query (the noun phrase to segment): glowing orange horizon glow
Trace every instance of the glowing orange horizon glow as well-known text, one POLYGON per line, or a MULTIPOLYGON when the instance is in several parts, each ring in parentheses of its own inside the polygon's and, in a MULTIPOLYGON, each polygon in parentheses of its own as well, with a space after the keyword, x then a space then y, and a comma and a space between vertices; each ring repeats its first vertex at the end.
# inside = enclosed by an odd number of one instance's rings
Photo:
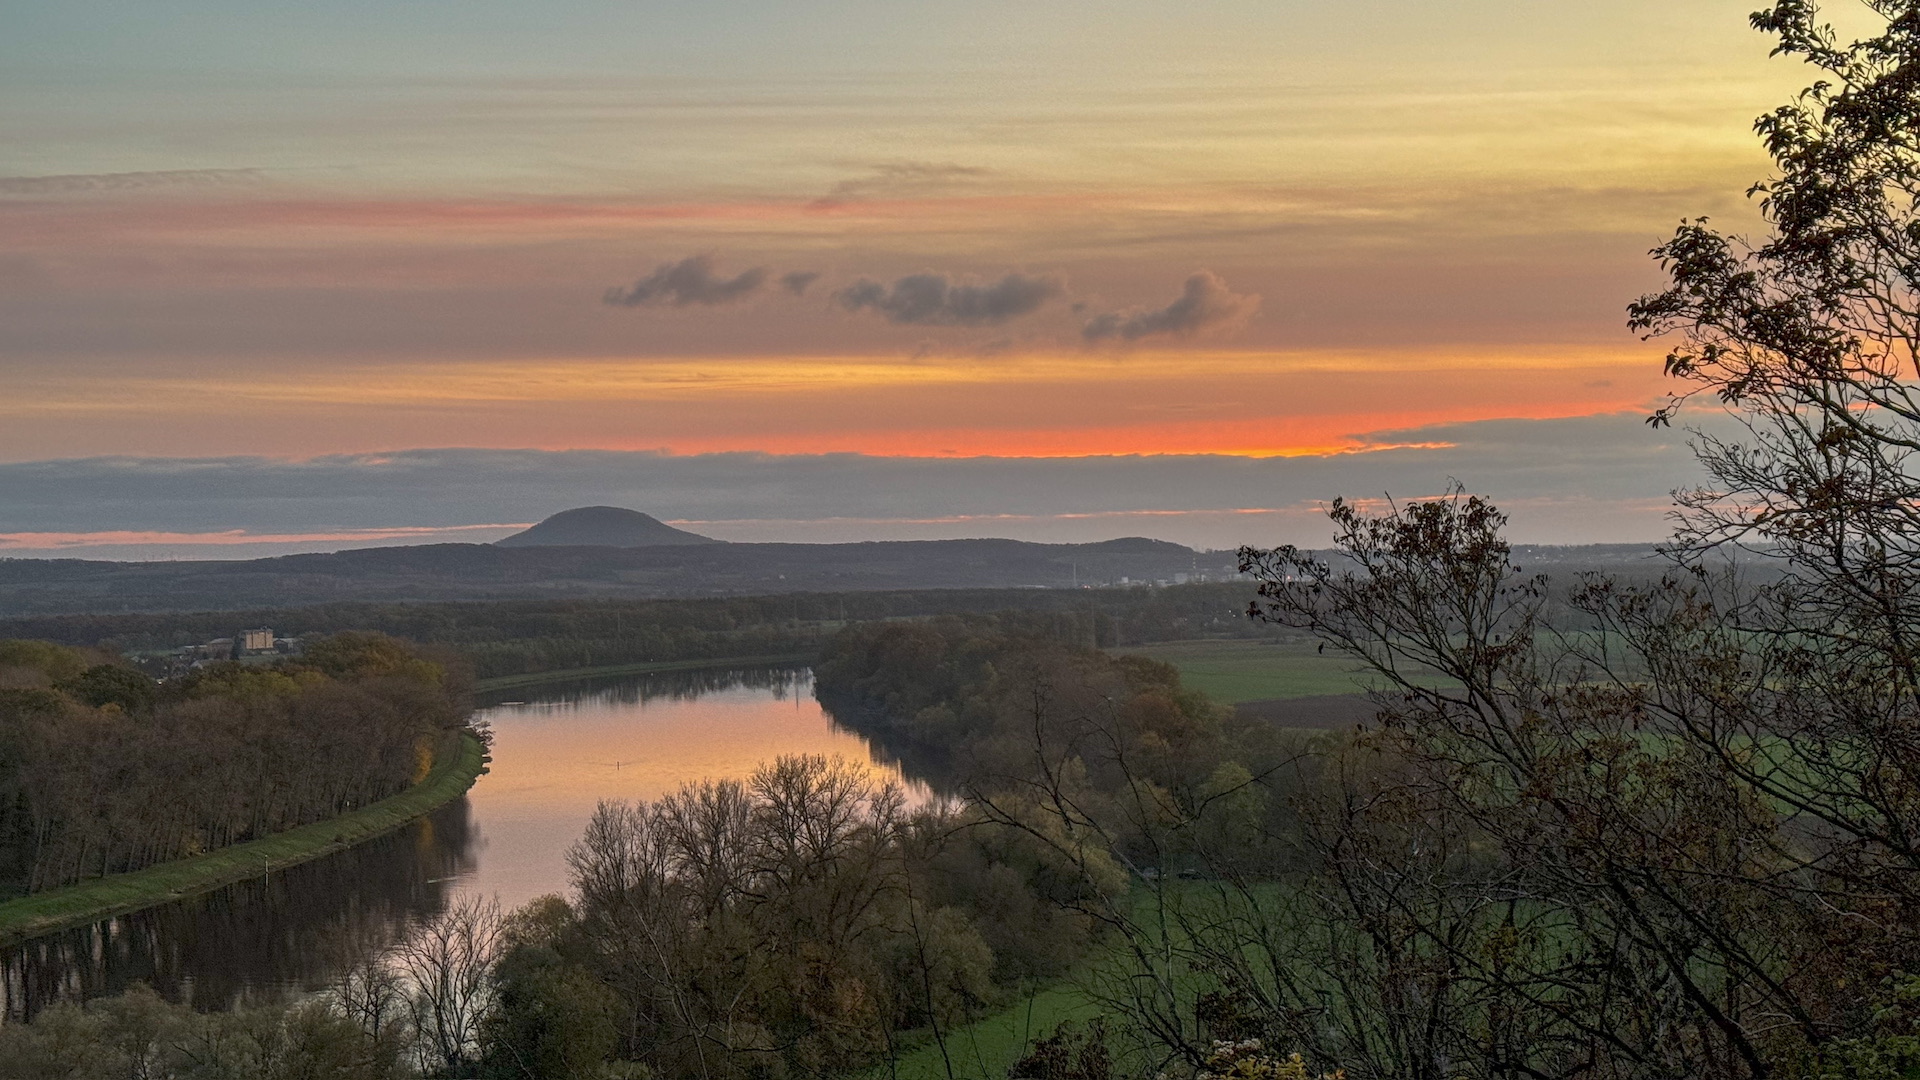
POLYGON ((676 454, 742 452, 930 457, 1053 457, 1194 454, 1277 457, 1443 448, 1446 439, 1423 428, 1492 419, 1549 419, 1646 410, 1665 387, 1656 365, 1641 350, 1565 349, 1504 352, 1077 352, 994 358, 770 357, 403 363, 364 366, 264 365, 235 380, 217 372, 163 376, 122 371, 110 379, 53 372, 15 380, 0 408, 0 457, 49 457, 75 422, 93 426, 84 454, 152 452, 146 425, 166 428, 171 454, 229 453, 236 437, 266 457, 385 451, 408 446, 509 446, 533 449, 645 450, 676 454))

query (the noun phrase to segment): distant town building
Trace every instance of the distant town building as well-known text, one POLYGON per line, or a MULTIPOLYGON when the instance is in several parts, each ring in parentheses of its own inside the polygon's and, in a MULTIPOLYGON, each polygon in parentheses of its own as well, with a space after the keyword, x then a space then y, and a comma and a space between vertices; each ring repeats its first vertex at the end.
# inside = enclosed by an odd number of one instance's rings
POLYGON ((236 662, 252 666, 270 665, 290 656, 299 656, 303 651, 303 641, 298 638, 276 637, 270 628, 242 630, 231 637, 216 638, 198 645, 179 646, 166 650, 137 654, 134 658, 141 670, 162 681, 181 676, 205 665, 224 662, 236 662))
POLYGON ((230 638, 215 639, 204 647, 209 659, 244 660, 257 663, 272 659, 279 653, 274 633, 269 627, 240 631, 230 638))

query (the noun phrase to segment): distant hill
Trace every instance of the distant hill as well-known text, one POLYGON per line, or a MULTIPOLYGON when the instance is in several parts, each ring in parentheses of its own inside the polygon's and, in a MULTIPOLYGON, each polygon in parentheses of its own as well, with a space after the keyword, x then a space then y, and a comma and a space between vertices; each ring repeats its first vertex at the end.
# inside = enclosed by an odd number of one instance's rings
POLYGON ((670 526, 647 514, 629 509, 607 506, 592 506, 562 511, 523 531, 497 541, 498 547, 555 547, 570 546, 630 548, 717 544, 721 541, 670 526))
MULTIPOLYGON (((1072 587, 1231 580, 1237 576, 1236 553, 1202 551, 1141 537, 1082 544, 1046 544, 1000 539, 905 541, 828 544, 714 542, 654 523, 691 541, 626 547, 552 542, 526 546, 451 544, 387 547, 236 561, 126 562, 0 558, 0 617, 84 613, 214 611, 354 602, 402 603, 443 601, 746 596, 801 592, 1072 587)), ((1547 571, 1564 586, 1586 570, 1646 579, 1663 568, 1645 545, 1516 548, 1515 559, 1529 573, 1547 571)))
POLYGON ((121 562, 0 558, 0 615, 228 610, 358 601, 384 602, 622 597, 678 597, 909 589, 1046 588, 1232 578, 1237 566, 1232 552, 1202 552, 1156 540, 1132 538, 1087 544, 1045 544, 993 539, 814 544, 695 542, 633 547, 590 545, 511 547, 469 544, 401 546, 239 561, 121 562))

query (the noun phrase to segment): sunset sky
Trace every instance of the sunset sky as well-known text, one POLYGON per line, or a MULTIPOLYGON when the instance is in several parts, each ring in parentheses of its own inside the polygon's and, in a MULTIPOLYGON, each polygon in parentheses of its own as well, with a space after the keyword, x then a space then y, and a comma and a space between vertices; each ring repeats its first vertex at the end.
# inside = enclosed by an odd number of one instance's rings
POLYGON ((1683 437, 1639 422, 1661 392, 1660 349, 1625 332, 1623 305, 1660 281, 1645 253, 1685 215, 1751 221, 1743 190, 1767 170, 1749 124, 1808 79, 1745 25, 1752 0, 1296 0, 869 2, 227 2, 71 0, 0 7, 0 554, 220 555, 428 540, 489 538, 571 504, 617 502, 730 539, 843 539, 975 535, 1081 540, 1138 533, 1209 546, 1324 538, 1315 507, 1336 495, 1429 495, 1453 477, 1511 507, 1520 540, 1655 540, 1667 490, 1691 479, 1683 437))

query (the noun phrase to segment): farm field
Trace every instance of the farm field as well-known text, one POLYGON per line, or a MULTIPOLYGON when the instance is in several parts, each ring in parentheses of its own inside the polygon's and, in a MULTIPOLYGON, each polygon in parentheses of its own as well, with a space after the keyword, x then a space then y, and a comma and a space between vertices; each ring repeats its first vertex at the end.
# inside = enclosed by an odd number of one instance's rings
POLYGON ((1253 640, 1238 639, 1182 641, 1134 646, 1113 650, 1128 655, 1140 655, 1171 664, 1180 670, 1184 684, 1226 704, 1315 696, 1359 693, 1366 689, 1349 659, 1318 653, 1312 640, 1303 639, 1253 640))

